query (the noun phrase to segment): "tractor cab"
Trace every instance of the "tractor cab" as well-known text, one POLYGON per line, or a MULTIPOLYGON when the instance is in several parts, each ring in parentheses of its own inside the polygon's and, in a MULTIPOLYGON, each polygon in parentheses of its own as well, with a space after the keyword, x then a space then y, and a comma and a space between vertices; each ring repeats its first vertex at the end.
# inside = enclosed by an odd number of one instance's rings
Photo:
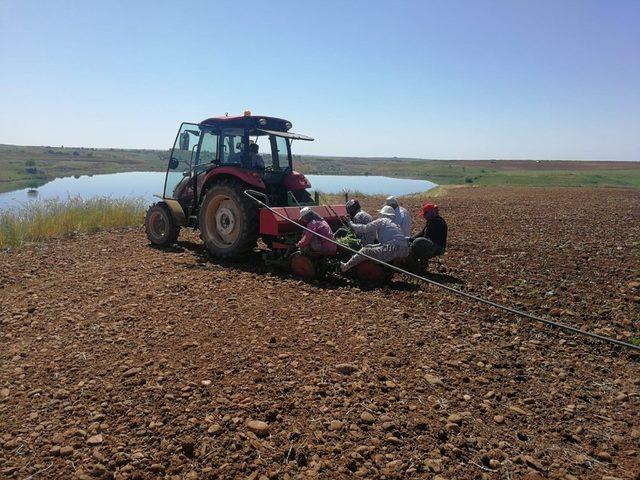
POLYGON ((224 176, 234 176, 254 189, 267 195, 270 205, 282 206, 312 203, 312 199, 307 190, 311 185, 303 175, 293 170, 291 144, 293 140, 312 141, 311 137, 288 132, 292 124, 285 120, 269 117, 257 117, 246 115, 242 117, 214 117, 197 124, 183 122, 177 135, 170 157, 163 194, 164 198, 178 200, 187 217, 195 217, 201 199, 215 179, 224 176))

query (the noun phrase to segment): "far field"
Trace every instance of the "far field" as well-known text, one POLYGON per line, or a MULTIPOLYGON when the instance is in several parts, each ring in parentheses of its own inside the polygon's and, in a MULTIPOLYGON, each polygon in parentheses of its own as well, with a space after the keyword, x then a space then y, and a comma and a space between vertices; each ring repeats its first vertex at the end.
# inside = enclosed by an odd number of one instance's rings
MULTIPOLYGON (((640 188, 640 162, 623 162, 507 160, 441 160, 419 159, 300 156, 295 155, 294 160, 296 169, 308 174, 361 175, 378 175, 429 180, 441 185, 469 184, 487 186, 507 185, 518 186, 596 186, 640 188)), ((156 150, 98 149, 74 147, 20 146, 0 145, 0 192, 39 186, 55 178, 74 175, 99 174, 132 171, 160 171, 165 169, 168 158, 168 150, 156 150)))

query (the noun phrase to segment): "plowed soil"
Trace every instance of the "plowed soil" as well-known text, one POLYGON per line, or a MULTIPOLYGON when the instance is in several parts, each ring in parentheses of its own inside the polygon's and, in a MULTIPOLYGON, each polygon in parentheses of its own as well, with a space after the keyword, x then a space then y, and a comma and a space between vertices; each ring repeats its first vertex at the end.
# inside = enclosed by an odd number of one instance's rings
MULTIPOLYGON (((25 247, 0 254, 0 478, 348 478, 555 478, 638 479, 640 474, 640 358, 631 351, 556 331, 453 296, 433 286, 416 284, 398 276, 385 288, 367 290, 338 276, 310 284, 263 267, 258 259, 235 265, 210 262, 195 234, 183 232, 178 249, 151 249, 141 229, 107 232, 25 247)), ((516 307, 624 340, 639 336, 640 191, 607 189, 548 189, 457 188, 437 200, 450 227, 450 245, 441 267, 434 266, 432 278, 516 307)), ((421 199, 417 197, 404 200, 416 219, 421 199)), ((369 199, 364 208, 373 212, 382 200, 369 199)))

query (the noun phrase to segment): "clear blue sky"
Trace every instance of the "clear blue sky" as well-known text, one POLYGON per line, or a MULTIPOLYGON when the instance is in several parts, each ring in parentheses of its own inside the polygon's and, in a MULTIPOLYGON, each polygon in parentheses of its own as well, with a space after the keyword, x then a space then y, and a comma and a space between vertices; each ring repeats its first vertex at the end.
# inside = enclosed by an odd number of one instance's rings
POLYGON ((254 113, 284 117, 294 122, 293 130, 317 137, 315 142, 294 145, 298 153, 435 158, 508 158, 640 160, 640 0, 369 1, 222 1, 58 1, 0 0, 0 143, 108 147, 169 148, 179 123, 251 109, 254 113))

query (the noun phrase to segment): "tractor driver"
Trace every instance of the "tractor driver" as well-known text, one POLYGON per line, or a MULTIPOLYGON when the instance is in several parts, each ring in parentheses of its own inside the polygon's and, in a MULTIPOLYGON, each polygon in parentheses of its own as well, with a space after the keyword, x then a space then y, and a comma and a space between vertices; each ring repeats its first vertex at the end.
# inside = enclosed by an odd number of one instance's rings
POLYGON ((249 146, 249 151, 250 169, 255 170, 259 170, 261 171, 265 169, 265 165, 264 161, 262 157, 258 152, 259 151, 259 147, 257 143, 251 143, 249 146))

